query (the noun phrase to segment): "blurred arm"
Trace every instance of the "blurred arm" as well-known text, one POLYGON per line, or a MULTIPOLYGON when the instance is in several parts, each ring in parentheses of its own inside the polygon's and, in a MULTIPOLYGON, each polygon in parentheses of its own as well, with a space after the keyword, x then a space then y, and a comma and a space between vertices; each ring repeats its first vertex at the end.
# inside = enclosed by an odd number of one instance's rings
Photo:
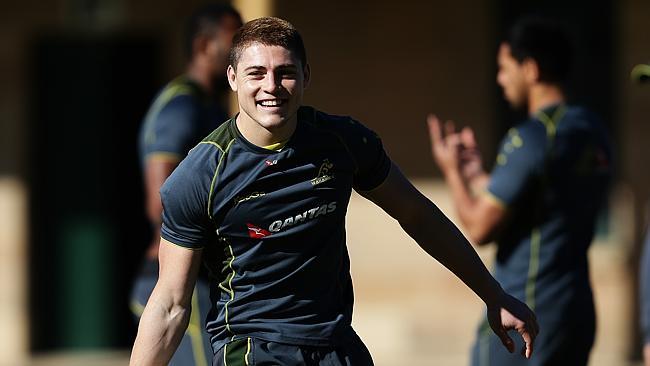
POLYGON ((188 325, 191 309, 191 298, 200 265, 202 250, 193 250, 178 246, 161 238, 159 257, 160 269, 158 281, 148 301, 141 318, 136 339, 133 348, 130 361, 130 366, 159 365, 167 365, 178 345, 188 325))
MULTIPOLYGON (((451 191, 452 197, 458 216, 470 239, 474 243, 478 245, 485 245, 492 241, 506 219, 506 213, 505 206, 492 196, 484 189, 477 195, 471 194, 469 184, 463 180, 458 170, 451 170, 444 172, 445 179, 451 191)), ((489 180, 489 176, 485 175, 482 179, 486 181, 482 184, 486 187, 489 180)))
POLYGON ((456 132, 453 122, 448 121, 445 125, 446 135, 443 136, 441 124, 437 117, 430 115, 428 119, 428 124, 433 157, 443 174, 452 194, 452 198, 460 220, 467 234, 472 242, 481 245, 491 242, 500 227, 506 219, 506 211, 504 206, 487 192, 487 188, 490 178, 483 170, 480 156, 472 130, 466 127, 460 132, 456 132), (471 191, 480 193, 474 195, 471 191))
POLYGON ((642 256, 639 264, 640 266, 639 278, 640 314, 641 321, 640 323, 641 333, 644 345, 643 349, 644 363, 645 366, 650 366, 650 227, 646 233, 646 235, 642 249, 642 256))
POLYGON ((149 247, 146 254, 148 258, 153 259, 157 258, 158 254, 158 247, 160 235, 161 216, 163 210, 159 192, 162 185, 177 166, 180 160, 177 157, 157 155, 154 153, 146 159, 145 166, 145 177, 144 175, 145 185, 146 209, 147 216, 154 230, 153 241, 149 247))

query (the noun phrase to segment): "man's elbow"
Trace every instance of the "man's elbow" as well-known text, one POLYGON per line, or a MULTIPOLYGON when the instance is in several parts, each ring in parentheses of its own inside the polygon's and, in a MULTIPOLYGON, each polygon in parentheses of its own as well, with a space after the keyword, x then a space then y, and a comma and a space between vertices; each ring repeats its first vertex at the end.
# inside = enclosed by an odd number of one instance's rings
POLYGON ((169 310, 168 314, 169 318, 169 322, 175 324, 179 324, 182 328, 186 328, 189 323, 190 316, 191 312, 191 305, 187 304, 176 304, 169 310))
POLYGON ((478 246, 484 246, 494 241, 493 233, 486 228, 480 227, 472 227, 467 230, 468 239, 474 244, 478 246))
POLYGON ((150 310, 159 314, 161 321, 170 326, 185 326, 189 321, 191 310, 191 293, 190 291, 189 296, 182 291, 177 291, 167 290, 164 288, 159 288, 160 280, 145 307, 145 311, 150 310))

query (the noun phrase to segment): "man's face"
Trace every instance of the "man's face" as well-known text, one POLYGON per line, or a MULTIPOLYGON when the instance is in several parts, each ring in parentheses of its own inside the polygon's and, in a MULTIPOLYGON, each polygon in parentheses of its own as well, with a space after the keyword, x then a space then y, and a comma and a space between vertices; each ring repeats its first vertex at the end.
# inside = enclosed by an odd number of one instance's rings
POLYGON ((296 113, 302 102, 304 90, 308 84, 309 78, 309 67, 303 65, 293 52, 281 46, 270 46, 257 43, 253 43, 246 48, 242 50, 236 69, 231 64, 228 68, 228 80, 232 90, 237 93, 240 115, 248 123, 253 122, 271 132, 278 131, 296 116, 296 113))
POLYGON ((511 51, 509 45, 502 43, 499 49, 497 61, 498 61, 497 83, 503 88, 504 97, 513 108, 521 108, 526 105, 528 98, 529 88, 525 77, 524 66, 512 57, 511 51))
POLYGON ((219 25, 210 36, 206 46, 206 51, 211 67, 213 74, 213 80, 225 79, 225 74, 228 63, 228 58, 231 47, 234 34, 242 25, 236 17, 229 15, 225 15, 220 21, 219 25))

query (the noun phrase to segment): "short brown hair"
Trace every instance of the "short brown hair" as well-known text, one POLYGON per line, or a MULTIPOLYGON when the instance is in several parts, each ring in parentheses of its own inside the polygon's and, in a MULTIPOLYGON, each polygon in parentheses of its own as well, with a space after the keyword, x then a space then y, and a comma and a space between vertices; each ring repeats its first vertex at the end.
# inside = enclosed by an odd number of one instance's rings
POLYGON ((232 67, 236 69, 237 64, 244 49, 254 43, 258 43, 269 46, 279 46, 294 52, 301 62, 303 67, 307 64, 306 52, 302 38, 298 31, 292 24, 285 20, 274 17, 263 17, 248 22, 241 27, 234 36, 231 50, 229 56, 229 62, 232 67))

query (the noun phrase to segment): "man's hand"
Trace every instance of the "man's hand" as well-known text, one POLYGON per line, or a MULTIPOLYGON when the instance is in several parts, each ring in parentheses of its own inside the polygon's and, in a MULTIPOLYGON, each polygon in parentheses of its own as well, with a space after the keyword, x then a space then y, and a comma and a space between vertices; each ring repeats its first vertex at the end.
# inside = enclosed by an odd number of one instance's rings
POLYGON ((462 150, 461 148, 460 158, 461 174, 466 181, 471 182, 481 177, 486 175, 486 174, 483 168, 482 157, 472 129, 468 127, 464 127, 459 134, 462 150))
POLYGON ((507 333, 510 330, 516 330, 521 336, 525 342, 525 346, 522 350, 522 354, 527 358, 532 357, 534 341, 539 331, 539 327, 535 315, 525 304, 504 292, 494 304, 488 305, 487 316, 490 327, 501 340, 510 353, 515 352, 514 343, 507 333))
POLYGON ((444 174, 451 170, 456 170, 460 168, 461 135, 455 131, 455 127, 452 121, 445 122, 445 133, 443 136, 442 125, 437 116, 430 114, 427 119, 431 143, 432 154, 435 161, 444 174))
POLYGON ((442 125, 439 120, 435 115, 428 115, 428 124, 432 153, 434 159, 444 173, 449 169, 459 169, 461 174, 465 180, 471 182, 472 180, 485 174, 482 163, 482 159, 472 128, 465 127, 457 133, 453 121, 446 121, 444 128, 444 135, 442 129, 442 125))

